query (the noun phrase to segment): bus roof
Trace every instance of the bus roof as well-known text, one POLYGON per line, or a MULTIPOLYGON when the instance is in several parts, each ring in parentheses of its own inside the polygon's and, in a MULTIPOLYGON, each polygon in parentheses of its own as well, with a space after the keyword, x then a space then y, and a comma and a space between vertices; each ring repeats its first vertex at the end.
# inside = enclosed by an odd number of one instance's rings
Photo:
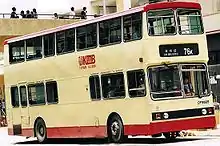
POLYGON ((85 20, 78 22, 70 24, 64 25, 57 27, 49 29, 44 30, 42 31, 36 32, 21 36, 8 39, 4 41, 4 45, 10 43, 22 40, 28 39, 53 33, 81 26, 106 20, 134 13, 142 11, 156 10, 159 9, 174 8, 172 9, 181 8, 200 9, 201 9, 201 7, 199 3, 191 2, 157 2, 159 3, 149 4, 137 7, 121 12, 114 13, 99 17, 93 18, 94 19, 85 20))
POLYGON ((144 7, 144 11, 154 10, 161 9, 165 9, 170 8, 174 9, 181 8, 198 9, 201 10, 201 5, 199 3, 191 2, 157 2, 159 3, 155 3, 147 5, 144 7))

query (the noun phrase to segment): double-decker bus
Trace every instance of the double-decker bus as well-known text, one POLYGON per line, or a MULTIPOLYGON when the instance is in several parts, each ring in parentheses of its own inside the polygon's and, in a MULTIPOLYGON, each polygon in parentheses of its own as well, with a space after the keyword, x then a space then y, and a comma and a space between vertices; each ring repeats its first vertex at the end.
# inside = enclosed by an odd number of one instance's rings
POLYGON ((40 143, 49 138, 87 138, 91 137, 100 138, 108 137, 111 142, 121 142, 128 136, 146 135, 159 136, 163 134, 167 139, 176 138, 181 130, 207 128, 212 128, 216 126, 207 68, 208 54, 206 39, 203 27, 200 4, 189 2, 161 2, 130 9, 122 12, 107 15, 88 20, 10 39, 5 42, 5 66, 4 70, 8 128, 9 135, 20 135, 30 137, 36 137, 40 143))

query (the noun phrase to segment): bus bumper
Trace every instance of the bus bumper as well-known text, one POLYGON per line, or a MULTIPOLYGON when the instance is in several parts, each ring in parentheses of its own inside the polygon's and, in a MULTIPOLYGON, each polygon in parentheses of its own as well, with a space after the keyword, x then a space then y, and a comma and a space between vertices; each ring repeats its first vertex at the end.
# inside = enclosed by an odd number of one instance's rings
POLYGON ((167 132, 172 132, 185 130, 194 129, 203 129, 214 128, 216 125, 216 120, 214 114, 213 116, 203 117, 187 119, 182 119, 174 120, 153 122, 149 124, 143 125, 126 125, 124 131, 125 129, 124 134, 127 135, 152 135, 167 132))

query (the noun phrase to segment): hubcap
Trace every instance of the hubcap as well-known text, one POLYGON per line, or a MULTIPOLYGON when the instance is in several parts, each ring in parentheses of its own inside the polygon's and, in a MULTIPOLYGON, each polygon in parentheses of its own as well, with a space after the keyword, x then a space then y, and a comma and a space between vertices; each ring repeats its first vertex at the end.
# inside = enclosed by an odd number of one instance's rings
POLYGON ((119 132, 120 128, 119 125, 120 124, 116 121, 112 123, 111 128, 112 135, 116 136, 119 132))
POLYGON ((41 124, 39 127, 39 134, 42 138, 44 135, 44 128, 41 124))

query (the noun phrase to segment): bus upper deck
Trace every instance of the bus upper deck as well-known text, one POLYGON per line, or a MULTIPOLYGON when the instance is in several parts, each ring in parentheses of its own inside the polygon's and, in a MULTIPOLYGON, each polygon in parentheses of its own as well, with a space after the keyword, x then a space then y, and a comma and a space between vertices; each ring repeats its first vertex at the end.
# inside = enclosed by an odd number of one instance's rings
MULTIPOLYGON (((167 3, 158 3, 131 9, 127 11, 100 17, 92 20, 88 20, 73 24, 63 26, 56 28, 11 39, 6 41, 5 44, 9 44, 9 48, 6 48, 6 52, 9 52, 9 57, 6 56, 6 66, 8 62, 12 64, 19 62, 29 61, 41 58, 45 58, 62 55, 69 53, 85 51, 86 52, 99 48, 111 48, 112 45, 117 48, 128 48, 128 46, 139 48, 143 48, 146 54, 155 54, 151 60, 152 55, 146 56, 148 61, 153 60, 157 61, 158 59, 167 60, 166 57, 181 56, 192 56, 196 55, 200 58, 207 60, 207 55, 206 44, 200 9, 201 9, 200 5, 196 3, 184 2, 169 2, 167 3), (137 40, 144 40, 141 43, 135 42, 137 40), (126 44, 123 46, 119 44, 126 44)), ((195 59, 193 56, 189 59, 195 59)))

